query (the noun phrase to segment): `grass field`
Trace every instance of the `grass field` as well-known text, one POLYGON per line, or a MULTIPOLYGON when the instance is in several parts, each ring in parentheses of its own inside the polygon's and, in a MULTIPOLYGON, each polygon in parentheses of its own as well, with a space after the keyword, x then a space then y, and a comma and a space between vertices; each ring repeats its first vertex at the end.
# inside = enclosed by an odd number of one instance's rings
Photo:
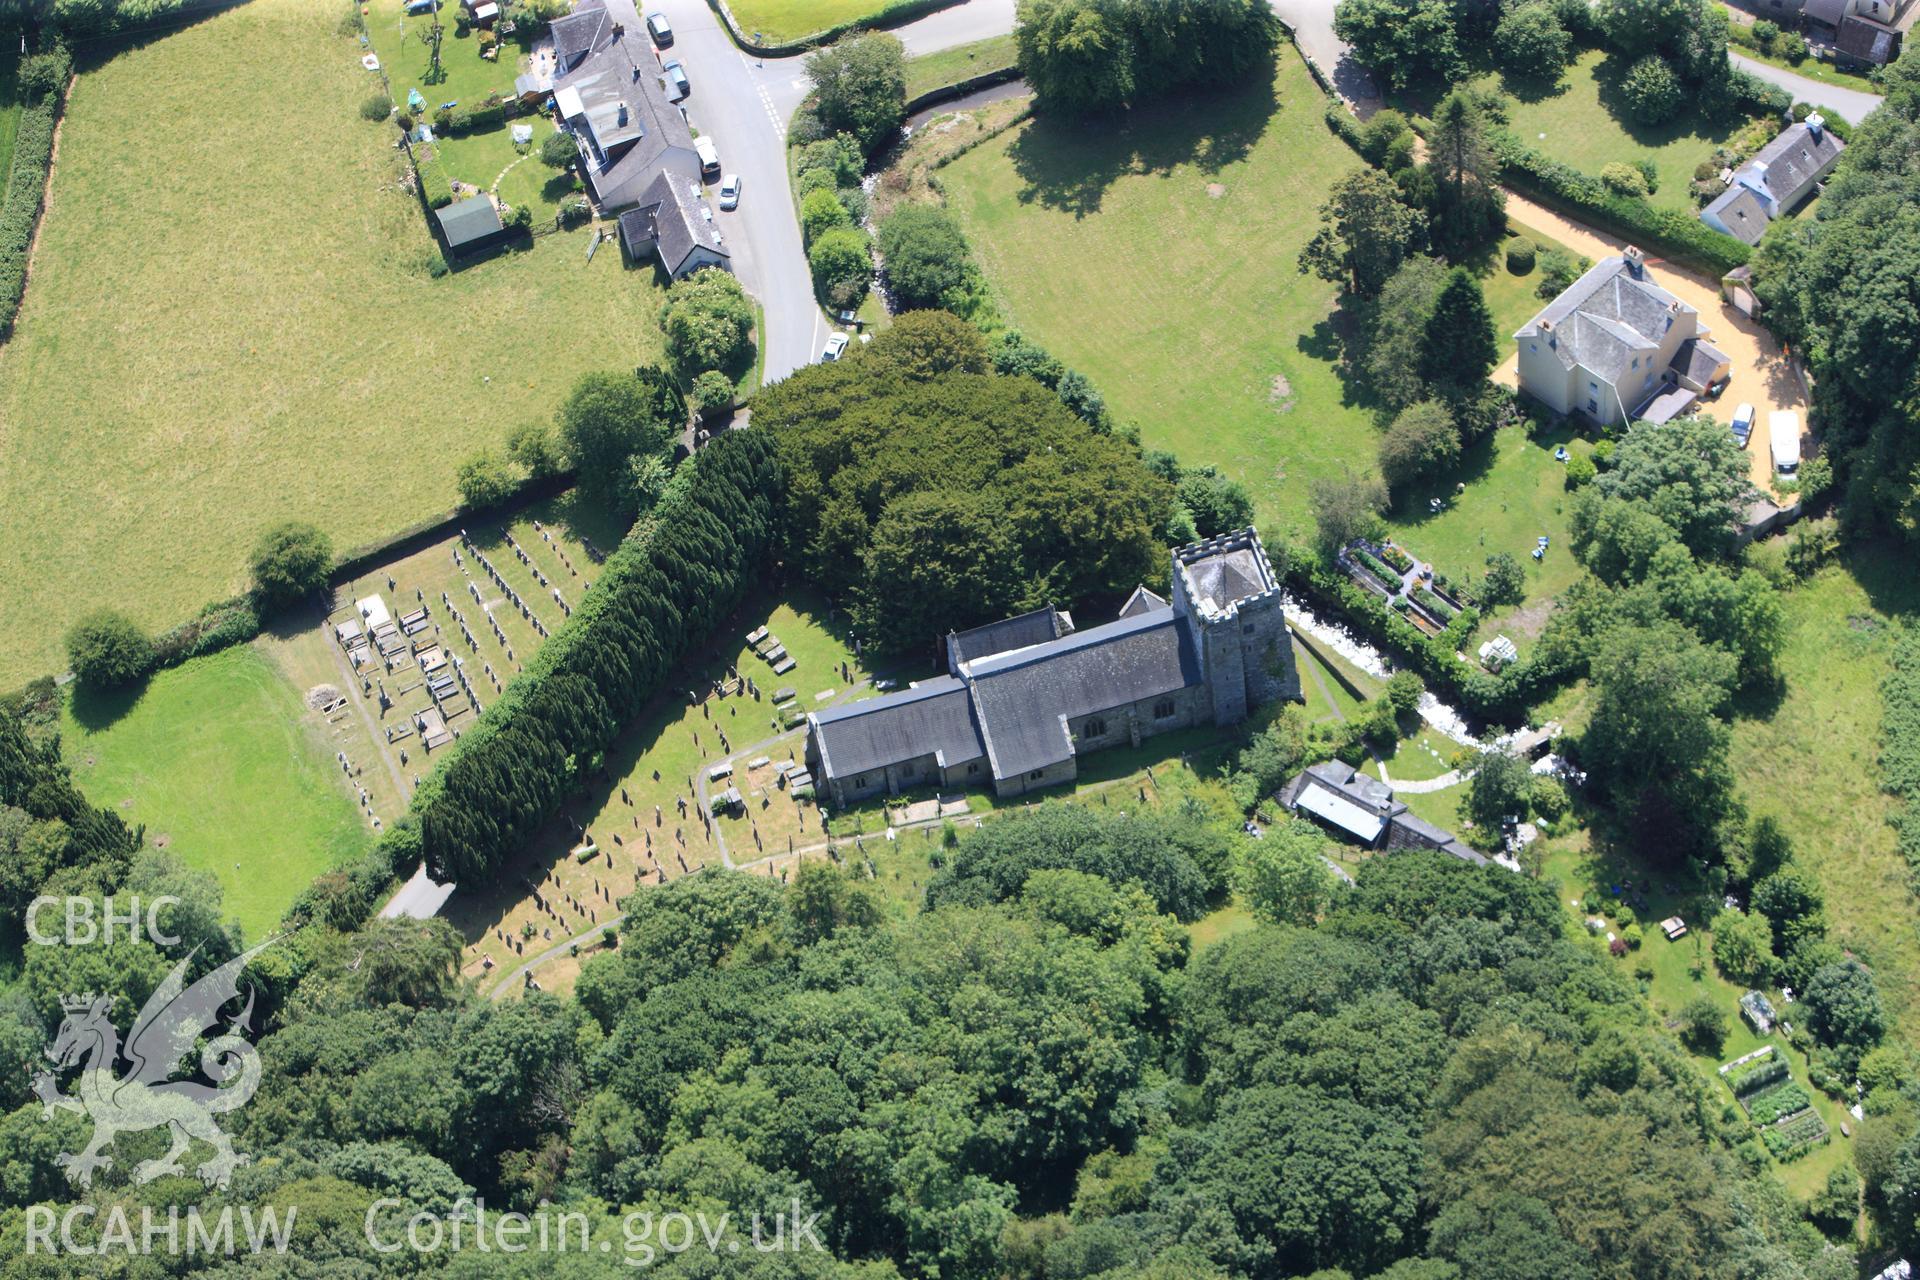
POLYGON ((1664 125, 1650 127, 1634 124, 1617 106, 1616 85, 1626 66, 1598 50, 1583 50, 1558 85, 1544 93, 1507 82, 1501 86, 1513 97, 1510 127, 1521 141, 1582 172, 1597 176, 1605 164, 1652 160, 1659 175, 1658 190, 1649 198, 1656 204, 1691 211, 1694 206, 1688 189, 1695 167, 1738 130, 1739 126, 1712 123, 1691 109, 1664 125))
POLYGON ((1895 626, 1920 620, 1920 591, 1907 560, 1892 548, 1869 548, 1787 594, 1788 642, 1780 663, 1787 689, 1777 708, 1764 700, 1736 721, 1733 748, 1741 795, 1754 815, 1776 815, 1793 838, 1798 856, 1816 871, 1824 888, 1834 937, 1873 966, 1890 1010, 1910 1042, 1920 1038, 1920 912, 1888 824, 1894 804, 1880 789, 1878 758, 1881 709, 1880 684, 1887 673, 1895 626))
POLYGON ((1332 286, 1295 270, 1296 255, 1316 228, 1318 208, 1331 182, 1359 162, 1322 122, 1323 99, 1294 50, 1284 46, 1272 81, 1259 79, 1204 97, 1171 96, 1117 126, 1037 118, 979 146, 941 171, 946 194, 1014 323, 1095 381, 1120 419, 1138 422, 1147 445, 1172 449, 1191 463, 1210 462, 1249 487, 1263 520, 1305 529, 1307 484, 1349 464, 1372 469, 1376 435, 1371 416, 1350 401, 1334 366, 1339 350, 1332 286))
POLYGON ((906 68, 906 95, 910 101, 919 95, 994 71, 1015 66, 1016 53, 1012 34, 991 37, 909 59, 906 68))
POLYGON ((559 234, 435 281, 424 270, 433 244, 416 200, 399 188, 390 129, 357 118, 372 79, 358 65, 358 40, 337 34, 338 11, 306 0, 259 0, 122 54, 82 76, 71 97, 32 280, 16 333, 0 357, 0 688, 61 667, 60 635, 84 609, 113 602, 156 630, 244 584, 246 549, 272 521, 298 517, 319 523, 344 550, 451 507, 460 458, 526 419, 547 416, 582 371, 631 366, 658 353, 653 272, 626 271, 617 252, 585 262, 586 233, 559 234), (211 67, 223 69, 217 106, 206 97, 211 67))
POLYGON ((851 21, 870 17, 887 8, 891 0, 731 0, 729 7, 741 32, 750 37, 758 36, 764 43, 777 43, 797 39, 851 21))
POLYGON ((226 913, 240 921, 249 940, 269 932, 293 897, 320 873, 360 852, 372 839, 326 749, 303 718, 299 691, 253 646, 242 646, 157 674, 139 693, 101 698, 80 694, 70 701, 62 724, 63 748, 77 780, 91 802, 116 809, 129 823, 146 824, 148 844, 161 845, 191 865, 213 871, 222 883, 226 913))

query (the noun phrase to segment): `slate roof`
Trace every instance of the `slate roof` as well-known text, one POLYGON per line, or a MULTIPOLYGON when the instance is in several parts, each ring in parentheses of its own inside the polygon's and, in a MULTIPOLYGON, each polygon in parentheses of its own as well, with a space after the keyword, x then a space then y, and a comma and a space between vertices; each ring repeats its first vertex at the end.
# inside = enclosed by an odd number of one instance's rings
POLYGON ((1711 383, 1718 373, 1730 363, 1729 357, 1711 344, 1698 338, 1685 340, 1676 350, 1668 366, 1682 379, 1693 383, 1703 388, 1711 383))
POLYGON ((1136 588, 1122 607, 1119 616, 1123 619, 1170 607, 1168 601, 1143 585, 1136 588))
POLYGON ((1065 633, 1058 611, 1050 604, 1040 609, 961 632, 948 634, 947 649, 950 667, 996 654, 1053 640, 1065 633))
POLYGON ((965 684, 950 676, 941 676, 898 693, 813 713, 809 717, 825 769, 831 776, 846 777, 934 753, 944 768, 980 758, 985 753, 965 684))
POLYGON ((1656 350, 1676 315, 1698 316, 1695 310, 1643 276, 1636 278, 1624 257, 1617 255, 1599 261, 1514 335, 1519 339, 1547 338, 1564 368, 1580 366, 1611 383, 1630 368, 1632 359, 1656 350))
POLYGON ((696 247, 703 247, 720 256, 730 258, 691 181, 669 170, 658 173, 640 198, 640 205, 619 217, 618 228, 630 254, 638 254, 639 245, 651 241, 669 275, 676 277, 696 247))
POLYGON ((1857 15, 1849 15, 1839 27, 1837 46, 1842 53, 1878 65, 1883 65, 1893 60, 1899 36, 1897 30, 1871 19, 1857 15))
POLYGON ((1202 673, 1186 616, 1171 609, 1122 619, 1021 650, 992 655, 964 665, 963 671, 972 687, 988 753, 996 777, 1006 778, 1067 760, 1074 753, 1064 721, 1202 684, 1202 673))
POLYGON ((1804 15, 1807 19, 1830 26, 1838 26, 1846 15, 1849 0, 1805 0, 1804 15))
POLYGON ((1735 182, 1702 209, 1703 215, 1710 213, 1717 217, 1734 237, 1750 245, 1757 245, 1770 223, 1766 208, 1757 195, 1742 183, 1735 182))
POLYGON ((552 19, 550 31, 558 66, 564 70, 600 45, 611 29, 611 20, 605 8, 604 0, 581 0, 571 13, 552 19))
POLYGON ((1216 611, 1222 611, 1235 602, 1271 589, 1274 585, 1270 574, 1252 547, 1244 546, 1182 561, 1194 597, 1216 611))
POLYGON ((619 209, 637 202, 661 171, 678 171, 693 179, 700 173, 691 132, 679 108, 667 100, 658 82, 658 61, 640 38, 628 31, 596 48, 574 69, 556 78, 556 98, 564 98, 567 90, 575 91, 581 104, 581 116, 567 119, 570 127, 589 134, 600 150, 596 155, 588 148, 586 179, 602 209, 619 209))
POLYGON ((1763 183, 1784 210, 1790 211, 1834 165, 1845 148, 1845 144, 1831 129, 1822 128, 1816 131, 1803 121, 1788 127, 1749 161, 1749 166, 1765 165, 1763 183))
POLYGON ((501 233, 503 226, 489 196, 477 195, 441 208, 436 214, 450 250, 456 252, 484 241, 501 233))

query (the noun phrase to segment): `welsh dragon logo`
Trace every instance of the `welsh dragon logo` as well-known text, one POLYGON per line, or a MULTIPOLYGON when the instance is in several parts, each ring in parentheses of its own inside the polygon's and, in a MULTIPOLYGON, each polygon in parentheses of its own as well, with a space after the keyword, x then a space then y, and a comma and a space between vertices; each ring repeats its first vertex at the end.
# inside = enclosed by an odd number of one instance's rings
POLYGON ((133 1172, 135 1186, 165 1175, 185 1173, 179 1160, 196 1137, 214 1147, 214 1155, 195 1169, 207 1186, 226 1189, 234 1169, 248 1161, 215 1122, 215 1116, 242 1107, 256 1092, 262 1071, 258 1051, 243 1035, 255 1002, 251 986, 241 1013, 200 1047, 200 1070, 213 1084, 171 1079, 203 1035, 217 1027, 221 1008, 239 997, 238 979, 249 961, 272 943, 272 939, 214 969, 189 987, 185 981, 193 952, 181 960, 141 1009, 123 1049, 110 1016, 111 996, 63 996, 64 1019, 46 1055, 58 1071, 81 1064, 73 1094, 60 1092, 54 1071, 37 1073, 32 1087, 43 1104, 43 1119, 51 1119, 55 1108, 86 1115, 95 1123, 91 1140, 79 1154, 63 1153, 57 1160, 74 1186, 89 1188, 95 1171, 111 1168, 112 1156, 105 1151, 118 1133, 170 1128, 173 1142, 164 1156, 141 1162, 133 1172), (117 1075, 122 1056, 131 1069, 117 1075))

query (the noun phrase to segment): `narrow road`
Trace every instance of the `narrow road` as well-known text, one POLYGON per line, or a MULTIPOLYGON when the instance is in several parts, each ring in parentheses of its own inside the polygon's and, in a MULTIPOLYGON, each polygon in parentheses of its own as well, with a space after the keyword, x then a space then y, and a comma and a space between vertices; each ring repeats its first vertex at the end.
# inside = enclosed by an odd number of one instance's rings
POLYGON ((1735 50, 1729 50, 1732 64, 1768 82, 1788 90, 1796 101, 1803 101, 1838 112, 1849 123, 1858 124, 1883 102, 1880 96, 1856 89, 1832 86, 1753 59, 1735 50))
MULTIPOLYGON (((806 92, 801 59, 757 61, 740 52, 704 0, 648 0, 647 10, 666 13, 676 39, 667 56, 681 59, 693 88, 684 105, 696 132, 714 139, 724 172, 742 176, 742 195, 737 211, 715 211, 717 225, 733 258, 736 273, 760 303, 764 313, 764 381, 773 383, 818 357, 830 329, 815 301, 788 180, 785 126, 806 92)), ((642 22, 634 0, 607 0, 609 11, 632 30, 642 22)))

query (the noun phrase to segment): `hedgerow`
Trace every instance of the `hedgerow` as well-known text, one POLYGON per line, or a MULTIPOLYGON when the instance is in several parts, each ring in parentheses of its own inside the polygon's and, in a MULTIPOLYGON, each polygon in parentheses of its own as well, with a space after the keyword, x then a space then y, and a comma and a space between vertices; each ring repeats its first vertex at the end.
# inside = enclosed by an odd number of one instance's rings
POLYGON ((50 96, 22 111, 16 135, 14 156, 7 180, 4 202, 0 202, 0 340, 10 335, 25 288, 29 254, 47 183, 58 107, 58 96, 50 96))
POLYGON ((694 457, 657 509, 609 557, 581 605, 481 720, 464 734, 416 794, 411 812, 419 819, 421 850, 430 873, 440 881, 484 879, 554 814, 563 798, 623 725, 643 709, 683 657, 735 608, 762 567, 772 538, 778 473, 772 436, 763 432, 729 433, 694 457))
POLYGON ((1608 188, 1603 182, 1526 146, 1510 130, 1490 130, 1491 141, 1507 184, 1552 206, 1587 219, 1661 255, 1721 275, 1749 262, 1751 251, 1744 243, 1704 225, 1688 212, 1653 205, 1643 197, 1628 195, 1608 188))

